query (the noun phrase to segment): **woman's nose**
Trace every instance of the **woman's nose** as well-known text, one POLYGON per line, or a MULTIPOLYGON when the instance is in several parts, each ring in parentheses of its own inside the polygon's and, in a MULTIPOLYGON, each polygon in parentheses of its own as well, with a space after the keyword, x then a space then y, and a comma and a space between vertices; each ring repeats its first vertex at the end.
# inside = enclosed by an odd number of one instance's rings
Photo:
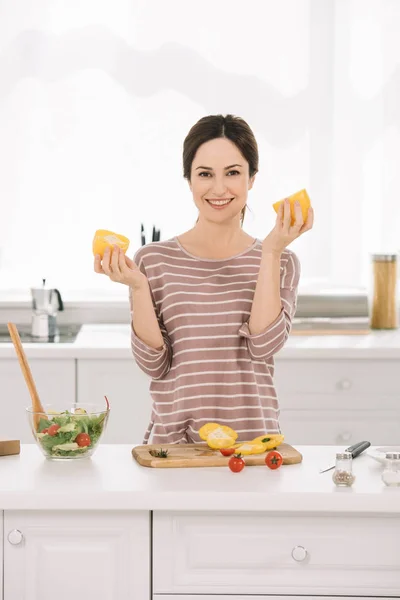
POLYGON ((213 185, 212 188, 212 192, 217 196, 221 195, 222 196, 226 191, 227 187, 224 181, 218 179, 214 179, 213 185))

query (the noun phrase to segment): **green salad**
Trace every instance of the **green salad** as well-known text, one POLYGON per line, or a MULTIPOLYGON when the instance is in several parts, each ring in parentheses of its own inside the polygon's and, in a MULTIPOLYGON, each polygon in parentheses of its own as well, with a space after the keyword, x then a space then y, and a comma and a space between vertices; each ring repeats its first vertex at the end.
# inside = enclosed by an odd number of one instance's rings
POLYGON ((47 418, 41 418, 38 425, 36 433, 36 437, 46 455, 54 457, 64 457, 81 455, 86 453, 96 445, 103 431, 108 413, 106 412, 99 414, 87 414, 85 410, 77 408, 73 414, 67 410, 61 413, 47 414, 47 418))

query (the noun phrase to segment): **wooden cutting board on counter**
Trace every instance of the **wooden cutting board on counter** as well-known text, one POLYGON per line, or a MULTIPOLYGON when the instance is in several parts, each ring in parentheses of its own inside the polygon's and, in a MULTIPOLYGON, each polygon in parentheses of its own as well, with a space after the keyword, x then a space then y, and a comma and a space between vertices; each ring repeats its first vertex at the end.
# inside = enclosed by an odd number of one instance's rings
MULTIPOLYGON (((203 467, 220 467, 227 466, 230 457, 225 457, 217 450, 213 450, 204 444, 175 444, 153 445, 145 445, 137 446, 132 449, 132 455, 140 465, 147 467, 160 468, 180 468, 203 467), (168 454, 167 458, 163 458, 155 457, 150 454, 150 450, 161 450, 159 449, 168 450, 168 454)), ((283 465, 296 464, 302 462, 302 454, 289 444, 283 443, 276 449, 283 455, 283 465)), ((247 466, 265 465, 265 457, 267 453, 261 453, 263 454, 243 456, 247 466)))
POLYGON ((20 440, 10 440, 0 439, 0 456, 6 456, 20 454, 20 440))

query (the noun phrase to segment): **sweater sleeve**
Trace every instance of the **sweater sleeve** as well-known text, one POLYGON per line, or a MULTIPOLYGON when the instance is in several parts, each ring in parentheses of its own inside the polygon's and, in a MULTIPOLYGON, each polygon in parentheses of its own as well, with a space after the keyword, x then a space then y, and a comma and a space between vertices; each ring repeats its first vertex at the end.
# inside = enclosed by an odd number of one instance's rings
POLYGON ((251 357, 255 360, 264 360, 269 358, 278 352, 284 345, 290 333, 292 320, 296 311, 297 305, 297 294, 300 275, 300 262, 294 252, 290 251, 286 251, 281 259, 281 282, 280 286, 281 306, 281 310, 277 318, 260 333, 256 334, 251 334, 249 328, 249 320, 242 325, 239 330, 239 335, 246 338, 249 352, 251 357))
MULTIPOLYGON (((133 298, 132 289, 129 287, 129 295, 131 322, 131 347, 134 358, 141 370, 153 379, 159 380, 163 378, 170 370, 172 358, 172 347, 171 342, 164 324, 160 315, 150 286, 149 287, 154 308, 163 339, 163 345, 161 349, 155 349, 147 344, 138 337, 133 327, 133 298)), ((144 263, 142 258, 138 258, 139 250, 134 257, 134 261, 138 266, 142 273, 146 274, 144 263)))

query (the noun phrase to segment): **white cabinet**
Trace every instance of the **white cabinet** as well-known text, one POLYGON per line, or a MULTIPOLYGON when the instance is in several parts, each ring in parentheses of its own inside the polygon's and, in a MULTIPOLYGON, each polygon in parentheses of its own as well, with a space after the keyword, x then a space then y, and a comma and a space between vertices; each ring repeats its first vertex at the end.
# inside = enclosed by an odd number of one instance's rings
MULTIPOLYGON (((20 439, 22 443, 33 443, 33 438, 29 426, 25 408, 31 405, 31 398, 17 358, 0 360, 0 377, 1 387, 0 410, 0 437, 20 439)), ((55 404, 66 409, 73 406, 75 402, 75 359, 29 359, 29 363, 38 393, 43 404, 55 404)))
POLYGON ((129 360, 95 360, 83 359, 78 361, 77 378, 77 403, 89 402, 104 403, 104 394, 108 397, 111 407, 111 412, 104 438, 101 439, 103 443, 141 444, 151 416, 151 397, 149 392, 150 378, 141 371, 133 359, 129 360))
POLYGON ((184 513, 164 512, 153 514, 153 542, 154 594, 168 594, 205 595, 219 594, 268 595, 293 596, 297 595, 322 596, 392 596, 400 594, 400 518, 387 516, 332 516, 270 515, 263 513, 184 513))
MULTIPOLYGON (((292 596, 258 595, 257 596, 251 595, 209 595, 174 595, 159 595, 157 594, 153 596, 153 600, 366 600, 366 597, 342 596, 340 598, 333 596, 324 596, 323 598, 309 595, 303 596, 292 596)), ((368 600, 393 600, 393 598, 385 597, 376 597, 368 596, 368 600)))
POLYGON ((350 445, 362 440, 368 440, 374 445, 400 445, 400 408, 399 397, 400 387, 397 376, 397 360, 339 360, 317 359, 280 360, 276 359, 275 382, 281 410, 280 426, 290 444, 319 444, 350 445))
POLYGON ((70 600, 75 597, 87 600, 148 600, 150 596, 150 517, 148 512, 92 512, 79 512, 4 511, 4 600, 70 600))
POLYGON ((3 511, 0 510, 0 599, 3 600, 3 594, 2 596, 3 586, 3 578, 4 572, 3 574, 4 569, 2 568, 3 566, 3 523, 4 515, 3 511))
POLYGON ((373 445, 400 445, 400 411, 387 411, 353 410, 349 411, 339 410, 316 410, 312 411, 308 410, 303 411, 281 410, 280 423, 281 429, 290 444, 299 445, 328 445, 349 446, 360 441, 367 440, 373 445))

